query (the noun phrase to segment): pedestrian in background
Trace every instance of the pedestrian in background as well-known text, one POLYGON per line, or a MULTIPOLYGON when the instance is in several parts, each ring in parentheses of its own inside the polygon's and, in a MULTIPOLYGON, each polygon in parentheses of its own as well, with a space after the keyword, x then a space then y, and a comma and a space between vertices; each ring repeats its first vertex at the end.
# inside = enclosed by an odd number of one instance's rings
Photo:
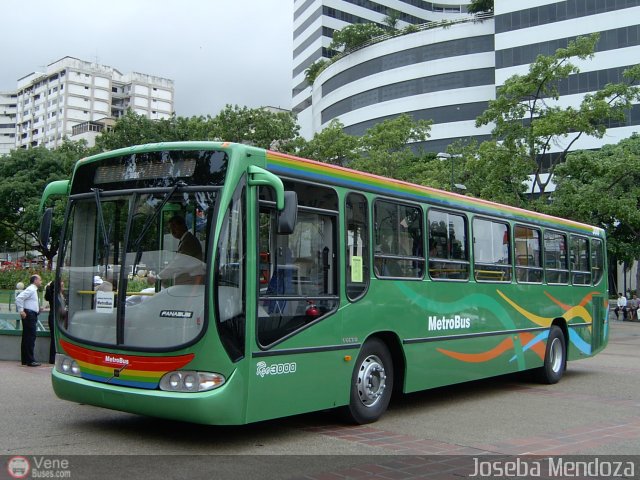
POLYGON ((30 285, 16 297, 16 306, 23 323, 22 331, 21 352, 21 359, 22 365, 33 367, 39 367, 41 364, 35 361, 34 351, 35 347, 37 322, 40 309, 38 295, 38 290, 42 282, 40 275, 32 275, 30 278, 30 285))
POLYGON ((618 321, 619 319, 619 312, 622 311, 623 315, 623 321, 628 319, 627 318, 627 300, 625 296, 621 293, 619 293, 619 296, 617 300, 617 305, 614 311, 618 321))

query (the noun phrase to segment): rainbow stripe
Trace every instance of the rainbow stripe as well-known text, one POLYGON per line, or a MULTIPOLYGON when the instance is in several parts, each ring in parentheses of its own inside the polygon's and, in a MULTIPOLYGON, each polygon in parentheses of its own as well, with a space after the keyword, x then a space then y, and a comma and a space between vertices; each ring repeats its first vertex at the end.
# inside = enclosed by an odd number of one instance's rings
POLYGON ((383 195, 400 196, 415 201, 426 202, 445 207, 464 208, 475 213, 497 215, 532 223, 543 223, 559 228, 563 228, 579 232, 604 236, 604 231, 598 227, 492 202, 388 178, 315 161, 274 152, 266 151, 266 165, 267 169, 279 175, 296 177, 320 183, 326 183, 356 190, 363 190, 383 195))
POLYGON ((74 359, 79 365, 82 378, 109 384, 148 389, 156 389, 161 378, 167 372, 182 368, 194 359, 194 354, 189 354, 174 356, 147 356, 127 355, 87 349, 70 343, 62 339, 60 343, 67 355, 74 359))

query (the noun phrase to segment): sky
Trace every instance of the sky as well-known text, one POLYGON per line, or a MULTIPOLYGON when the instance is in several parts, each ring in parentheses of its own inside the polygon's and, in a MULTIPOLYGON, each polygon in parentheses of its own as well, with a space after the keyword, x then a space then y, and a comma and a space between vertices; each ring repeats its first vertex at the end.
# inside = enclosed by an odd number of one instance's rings
POLYGON ((174 80, 176 114, 180 116, 215 115, 227 104, 251 107, 272 106, 291 109, 291 84, 293 0, 2 0, 2 36, 4 45, 0 52, 0 91, 15 91, 18 79, 36 71, 44 71, 47 65, 66 56, 110 66, 125 74, 133 71, 174 80))

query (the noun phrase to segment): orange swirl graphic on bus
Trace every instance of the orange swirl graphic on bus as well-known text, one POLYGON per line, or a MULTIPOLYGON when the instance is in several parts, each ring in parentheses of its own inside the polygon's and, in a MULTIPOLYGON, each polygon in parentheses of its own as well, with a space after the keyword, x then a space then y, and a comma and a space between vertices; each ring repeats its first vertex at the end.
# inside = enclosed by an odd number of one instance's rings
MULTIPOLYGON (((437 348, 437 351, 454 359, 468 363, 483 363, 494 359, 506 352, 515 348, 514 338, 510 337, 503 340, 493 348, 485 352, 473 353, 467 353, 457 352, 440 348, 437 348)), ((544 359, 545 351, 545 344, 541 341, 533 344, 530 348, 539 358, 544 359)), ((535 337, 529 333, 520 333, 517 336, 522 346, 529 344, 535 337)))

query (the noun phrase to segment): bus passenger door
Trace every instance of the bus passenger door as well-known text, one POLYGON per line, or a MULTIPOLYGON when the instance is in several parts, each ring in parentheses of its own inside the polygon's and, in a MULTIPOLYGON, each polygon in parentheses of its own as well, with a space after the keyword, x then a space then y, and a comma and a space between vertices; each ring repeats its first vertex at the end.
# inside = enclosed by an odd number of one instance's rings
POLYGON ((249 374, 249 391, 248 422, 331 407, 335 401, 335 381, 329 368, 324 367, 325 362, 342 366, 337 360, 342 353, 323 348, 335 344, 341 330, 337 309, 339 301, 337 293, 336 258, 337 233, 335 216, 301 210, 293 233, 289 235, 277 235, 277 212, 272 208, 263 205, 259 213, 257 286, 259 291, 255 323, 255 338, 252 342, 251 363, 249 374))

